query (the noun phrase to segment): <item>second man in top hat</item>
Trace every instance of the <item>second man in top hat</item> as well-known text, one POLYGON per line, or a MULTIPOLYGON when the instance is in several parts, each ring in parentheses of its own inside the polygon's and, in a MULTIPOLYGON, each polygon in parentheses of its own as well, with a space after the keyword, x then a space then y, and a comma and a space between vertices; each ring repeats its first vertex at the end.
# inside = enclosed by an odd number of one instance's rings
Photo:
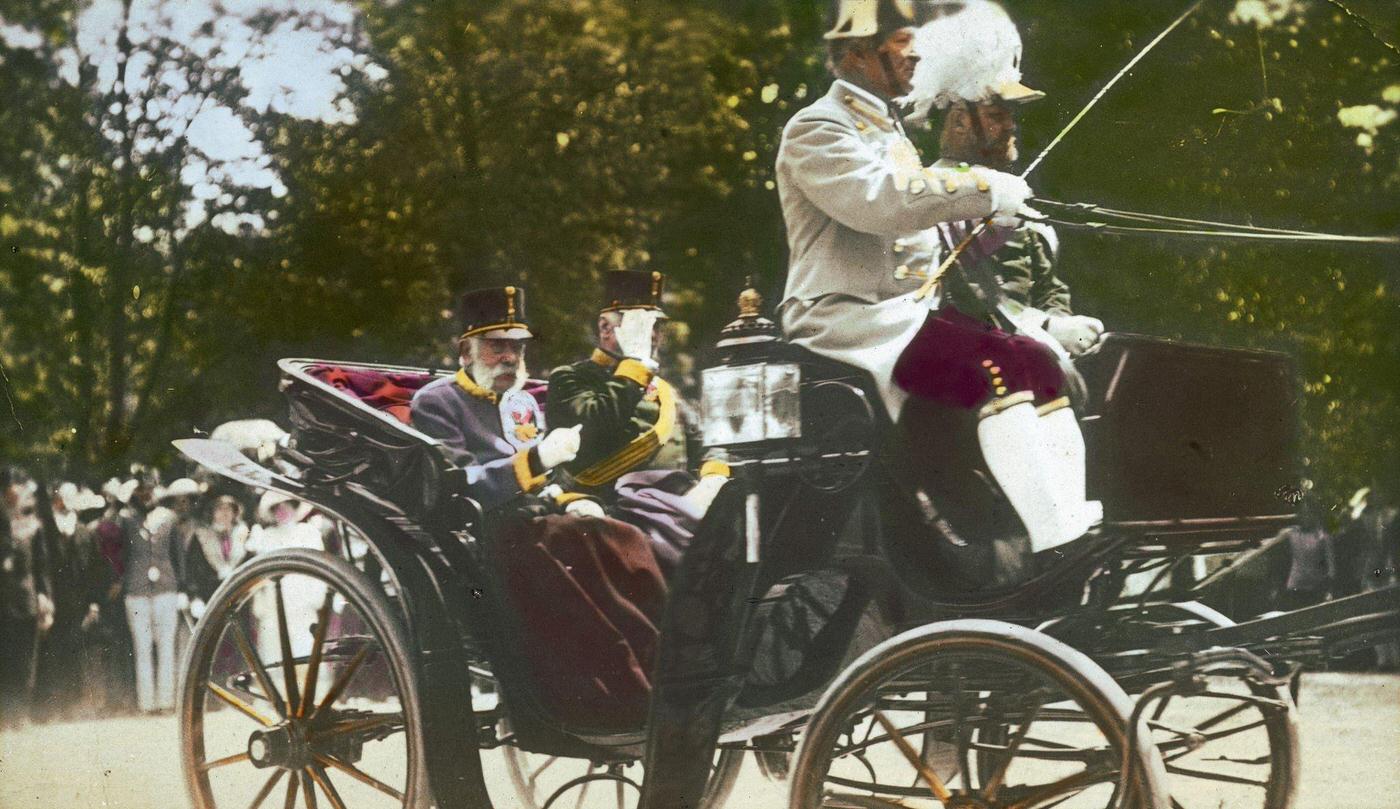
POLYGON ((679 470, 657 460, 670 444, 684 444, 680 403, 673 387, 657 375, 656 357, 663 339, 665 315, 661 305, 665 278, 659 271, 609 271, 604 280, 604 294, 596 325, 596 347, 589 358, 556 369, 549 377, 548 422, 555 427, 582 426, 582 439, 577 457, 564 465, 572 492, 590 495, 611 506, 615 515, 646 528, 656 540, 659 529, 666 544, 682 545, 728 476, 728 467, 715 459, 700 465, 698 485, 684 460, 679 470))

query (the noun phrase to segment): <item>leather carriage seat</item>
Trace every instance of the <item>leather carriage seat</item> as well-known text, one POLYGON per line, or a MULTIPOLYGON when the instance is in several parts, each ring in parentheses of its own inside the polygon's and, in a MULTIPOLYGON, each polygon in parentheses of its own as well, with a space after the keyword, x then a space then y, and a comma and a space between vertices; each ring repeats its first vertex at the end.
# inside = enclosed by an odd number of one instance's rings
POLYGON ((430 373, 403 373, 333 365, 320 365, 306 369, 310 375, 342 392, 346 396, 372 408, 389 414, 405 425, 410 424, 410 402, 414 393, 437 377, 430 373))
MULTIPOLYGON (((370 368, 335 365, 316 365, 307 369, 308 374, 340 391, 344 395, 376 410, 387 413, 405 425, 411 424, 411 398, 418 390, 440 376, 429 371, 417 372, 396 372, 370 368)), ((547 383, 543 380, 530 379, 523 388, 540 402, 541 408, 546 404, 547 383)))

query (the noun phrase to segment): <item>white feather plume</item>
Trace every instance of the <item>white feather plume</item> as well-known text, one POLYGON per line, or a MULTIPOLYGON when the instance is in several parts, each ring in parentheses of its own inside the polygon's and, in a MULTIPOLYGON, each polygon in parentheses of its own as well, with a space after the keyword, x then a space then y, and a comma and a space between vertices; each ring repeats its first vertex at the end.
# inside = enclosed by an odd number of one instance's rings
POLYGON ((913 103, 922 112, 933 106, 942 109, 957 101, 977 102, 991 99, 997 88, 1021 82, 1020 64, 1022 41, 1014 23, 1000 5, 989 0, 967 0, 961 11, 939 17, 921 26, 916 33, 915 49, 920 57, 913 80, 913 91, 903 100, 913 103))

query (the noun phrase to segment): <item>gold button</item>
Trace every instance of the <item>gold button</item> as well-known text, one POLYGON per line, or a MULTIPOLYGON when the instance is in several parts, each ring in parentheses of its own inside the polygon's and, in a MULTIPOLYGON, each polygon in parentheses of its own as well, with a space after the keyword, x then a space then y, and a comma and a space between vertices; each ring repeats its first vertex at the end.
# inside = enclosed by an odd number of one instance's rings
POLYGON ((989 372, 995 375, 1001 373, 1001 369, 994 365, 989 367, 989 372))
POLYGON ((847 104, 852 104, 856 101, 853 95, 848 94, 843 97, 843 101, 847 104))
POLYGON ((987 180, 984 178, 978 177, 977 187, 978 191, 985 193, 990 190, 990 186, 987 180))
POLYGON ((947 193, 954 193, 958 188, 958 184, 955 179, 949 178, 945 183, 945 189, 947 193))
POLYGON ((916 178, 909 182, 908 190, 911 194, 916 195, 923 193, 926 189, 927 185, 924 180, 916 178))
POLYGON ((902 253, 906 247, 901 243, 897 242, 893 244, 891 249, 893 253, 898 254, 902 253))
POLYGON ((896 269, 896 273, 902 277, 907 277, 909 273, 909 269, 908 265, 900 264, 896 269))
POLYGON ((864 131, 868 128, 866 123, 863 121, 857 121, 855 125, 858 131, 864 131))
POLYGON ((1004 384, 1004 380, 1000 377, 994 377, 992 381, 994 385, 1000 386, 1004 384))
POLYGON ((991 359, 986 359, 981 363, 984 368, 989 368, 993 367, 994 363, 991 359))
POLYGON ((996 395, 1005 395, 1007 392, 1007 387, 996 387, 996 395))

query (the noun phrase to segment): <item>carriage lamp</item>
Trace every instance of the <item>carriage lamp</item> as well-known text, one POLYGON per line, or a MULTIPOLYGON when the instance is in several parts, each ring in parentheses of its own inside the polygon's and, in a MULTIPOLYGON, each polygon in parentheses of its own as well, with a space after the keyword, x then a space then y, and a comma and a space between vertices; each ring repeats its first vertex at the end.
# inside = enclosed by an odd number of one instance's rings
POLYGON ((705 446, 730 446, 775 440, 799 438, 801 434, 800 383, 800 366, 794 363, 755 363, 743 365, 713 367, 702 372, 701 424, 705 446))

